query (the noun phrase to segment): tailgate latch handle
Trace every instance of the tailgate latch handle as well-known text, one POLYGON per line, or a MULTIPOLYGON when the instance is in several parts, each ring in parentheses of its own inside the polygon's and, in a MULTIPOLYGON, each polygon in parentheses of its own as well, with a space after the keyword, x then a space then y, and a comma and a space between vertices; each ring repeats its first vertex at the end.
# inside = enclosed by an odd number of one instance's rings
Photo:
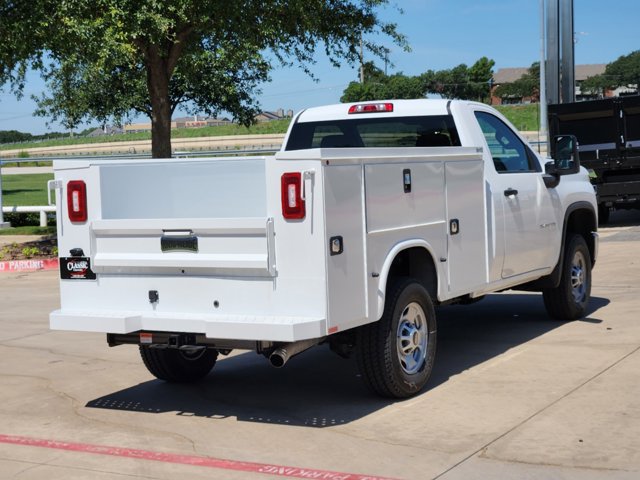
POLYGON ((63 188, 63 182, 60 180, 49 180, 47 183, 47 191, 48 205, 50 206, 54 206, 55 204, 52 200, 51 192, 52 190, 61 189, 63 188))
POLYGON ((307 180, 309 180, 311 184, 311 188, 313 185, 313 183, 315 175, 315 170, 311 169, 313 170, 307 170, 302 172, 302 181, 301 198, 302 200, 306 200, 306 190, 307 180))

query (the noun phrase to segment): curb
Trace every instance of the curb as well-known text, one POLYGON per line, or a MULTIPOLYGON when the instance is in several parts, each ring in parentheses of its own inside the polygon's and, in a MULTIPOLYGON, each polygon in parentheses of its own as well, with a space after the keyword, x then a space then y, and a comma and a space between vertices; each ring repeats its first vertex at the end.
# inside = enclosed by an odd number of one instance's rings
POLYGON ((52 259, 32 259, 24 260, 2 261, 0 263, 0 273, 10 273, 31 272, 43 270, 54 270, 59 268, 59 261, 57 257, 52 259))

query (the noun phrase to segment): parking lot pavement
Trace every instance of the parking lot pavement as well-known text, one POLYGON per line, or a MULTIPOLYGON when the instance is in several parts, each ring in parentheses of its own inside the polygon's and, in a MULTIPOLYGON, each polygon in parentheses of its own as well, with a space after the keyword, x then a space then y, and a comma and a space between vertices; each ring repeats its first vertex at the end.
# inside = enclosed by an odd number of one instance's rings
POLYGON ((474 305, 439 308, 439 349, 429 390, 412 399, 396 403, 371 396, 361 384, 354 361, 341 359, 322 346, 304 353, 279 370, 272 369, 264 358, 242 351, 221 359, 209 378, 195 385, 169 385, 151 378, 132 346, 109 347, 101 334, 48 331, 47 315, 58 303, 56 272, 0 275, 0 478, 39 479, 172 479, 178 476, 200 479, 338 478, 463 479, 507 478, 530 479, 635 479, 640 477, 640 263, 640 214, 603 228, 600 256, 594 272, 591 311, 586 319, 565 324, 547 319, 540 295, 518 292, 493 295, 474 305))

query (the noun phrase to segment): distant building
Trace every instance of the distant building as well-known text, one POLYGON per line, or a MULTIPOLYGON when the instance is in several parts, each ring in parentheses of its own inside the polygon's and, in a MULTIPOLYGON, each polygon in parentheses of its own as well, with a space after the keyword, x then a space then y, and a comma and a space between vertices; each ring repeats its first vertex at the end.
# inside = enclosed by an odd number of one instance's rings
MULTIPOLYGON (((220 119, 211 117, 207 117, 199 115, 194 116, 180 117, 181 118, 172 119, 171 125, 171 129, 196 128, 216 126, 227 125, 232 123, 229 119, 225 118, 220 119)), ((136 123, 125 125, 124 130, 126 133, 151 132, 151 122, 147 123, 136 123)))
MULTIPOLYGON (((491 105, 510 104, 533 103, 539 102, 539 94, 529 97, 516 97, 512 96, 506 97, 499 97, 495 95, 495 90, 501 85, 512 83, 519 79, 528 72, 528 67, 501 68, 493 75, 491 105)), ((588 64, 584 65, 575 65, 576 97, 576 101, 593 99, 598 98, 600 95, 589 93, 583 93, 580 88, 583 81, 590 77, 605 73, 606 64, 588 64)), ((604 97, 609 97, 618 95, 626 89, 617 89, 604 91, 604 97)))
POLYGON ((270 111, 265 111, 258 114, 253 118, 258 122, 266 122, 276 120, 280 120, 290 118, 292 118, 294 113, 291 109, 287 110, 286 115, 284 109, 281 108, 274 112, 270 111))
POLYGON ((124 128, 107 125, 104 126, 96 129, 86 135, 88 137, 92 137, 109 136, 117 134, 121 134, 124 133, 124 128))

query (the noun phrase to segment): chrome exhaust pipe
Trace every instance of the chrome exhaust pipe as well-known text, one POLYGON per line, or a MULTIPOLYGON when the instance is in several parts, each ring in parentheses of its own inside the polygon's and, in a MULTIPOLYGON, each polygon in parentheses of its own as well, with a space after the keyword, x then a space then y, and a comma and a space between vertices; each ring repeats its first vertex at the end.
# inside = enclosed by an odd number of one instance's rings
POLYGON ((321 342, 323 338, 304 340, 285 344, 279 347, 270 354, 269 359, 272 366, 276 368, 282 368, 287 362, 291 358, 296 355, 305 351, 321 342))

